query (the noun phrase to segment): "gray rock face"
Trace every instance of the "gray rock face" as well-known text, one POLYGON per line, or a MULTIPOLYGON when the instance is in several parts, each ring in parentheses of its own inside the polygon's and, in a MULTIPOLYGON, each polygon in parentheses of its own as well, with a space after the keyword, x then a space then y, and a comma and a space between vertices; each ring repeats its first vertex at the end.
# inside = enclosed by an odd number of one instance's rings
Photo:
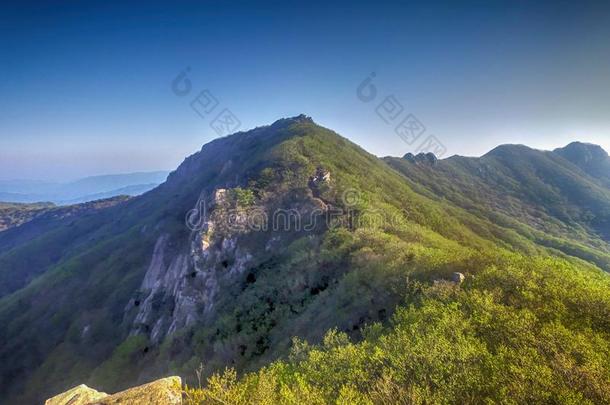
POLYGON ((211 311, 218 286, 218 276, 216 267, 214 263, 217 257, 225 251, 222 245, 218 248, 212 248, 209 243, 202 240, 201 235, 193 235, 191 254, 181 253, 171 256, 168 235, 161 235, 157 241, 151 262, 140 288, 143 297, 139 299, 134 299, 128 304, 127 311, 133 310, 137 311, 133 325, 132 334, 147 333, 152 341, 158 343, 166 336, 183 327, 190 326, 211 311))
POLYGON ((195 230, 191 232, 189 248, 176 251, 168 235, 161 235, 156 242, 150 263, 139 290, 141 295, 130 300, 126 308, 126 318, 135 313, 131 334, 146 333, 155 344, 161 342, 165 336, 204 319, 213 309, 221 278, 232 277, 243 272, 253 257, 247 250, 238 247, 238 239, 246 230, 236 231, 227 229, 228 217, 223 209, 227 203, 227 190, 219 189, 214 192, 209 205, 211 210, 202 230, 195 230))
MULTIPOLYGON (((203 226, 191 231, 188 246, 177 246, 167 234, 159 236, 155 244, 151 260, 139 289, 138 295, 130 300, 125 309, 125 320, 132 323, 131 334, 147 334, 153 343, 161 343, 165 337, 180 329, 204 322, 213 313, 220 286, 238 279, 248 269, 281 247, 284 241, 280 235, 282 230, 275 230, 276 212, 271 209, 273 201, 261 202, 255 207, 236 207, 231 189, 218 188, 214 191, 205 205, 207 212, 199 221, 203 226), (270 222, 261 226, 252 224, 252 211, 261 214, 270 222)), ((309 219, 311 212, 321 213, 327 209, 326 204, 311 194, 293 203, 285 211, 301 219, 309 219)), ((318 182, 329 182, 330 175, 327 171, 317 170, 318 182)), ((304 226, 299 220, 300 229, 304 226)))

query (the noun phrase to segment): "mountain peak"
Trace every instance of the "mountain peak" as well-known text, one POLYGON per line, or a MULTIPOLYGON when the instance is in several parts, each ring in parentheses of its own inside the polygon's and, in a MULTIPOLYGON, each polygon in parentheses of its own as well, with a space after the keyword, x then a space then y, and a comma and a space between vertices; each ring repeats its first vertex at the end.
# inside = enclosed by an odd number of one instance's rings
POLYGON ((573 142, 563 148, 555 149, 553 152, 577 166, 586 173, 600 180, 610 186, 610 158, 605 150, 601 146, 593 144, 580 142, 573 142))
POLYGON ((279 119, 272 124, 271 127, 285 126, 297 123, 308 123, 315 124, 315 123, 311 117, 304 114, 301 114, 296 116, 283 118, 279 119))
POLYGON ((533 149, 527 146, 520 144, 503 144, 496 147, 483 156, 494 156, 498 157, 509 156, 522 153, 526 153, 533 150, 533 149))
POLYGON ((609 158, 607 153, 601 146, 594 144, 579 142, 573 142, 564 147, 555 149, 554 152, 571 161, 574 163, 580 162, 581 163, 586 163, 594 161, 603 161, 609 158))
POLYGON ((224 179, 224 186, 237 185, 242 177, 246 175, 247 168, 252 168, 265 163, 270 163, 271 151, 279 145, 291 139, 316 134, 326 136, 338 136, 331 131, 316 124, 311 117, 304 114, 279 119, 271 124, 237 132, 221 138, 217 138, 203 145, 200 151, 190 156, 169 176, 168 181, 170 187, 184 187, 188 185, 197 184, 201 187, 210 181, 202 173, 210 175, 215 173, 224 179))
POLYGON ((408 153, 403 156, 403 160, 404 159, 412 163, 426 163, 432 165, 437 164, 435 163, 439 160, 438 159, 432 152, 424 153, 423 152, 416 155, 415 155, 411 153, 408 153))

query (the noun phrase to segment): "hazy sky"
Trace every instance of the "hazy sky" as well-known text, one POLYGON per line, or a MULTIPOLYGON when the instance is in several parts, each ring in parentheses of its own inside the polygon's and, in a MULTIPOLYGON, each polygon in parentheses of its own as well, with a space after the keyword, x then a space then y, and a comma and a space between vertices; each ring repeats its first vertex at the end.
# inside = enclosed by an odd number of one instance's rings
POLYGON ((610 151, 610 2, 500 2, 496 1, 419 3, 361 2, 237 2, 119 2, 103 1, 35 2, 21 1, 0 5, 0 178, 67 179, 97 174, 174 168, 186 157, 217 136, 209 123, 226 107, 240 120, 242 129, 268 124, 279 118, 304 113, 378 155, 400 155, 417 149, 419 141, 408 146, 375 111, 392 94, 404 109, 398 119, 413 113, 426 128, 425 136, 433 134, 447 147, 447 154, 481 155, 500 143, 521 143, 547 150, 577 140, 598 143, 610 151), (219 102, 211 114, 200 117, 189 104, 205 89, 219 102), (357 97, 358 85, 373 71, 376 99, 366 104, 357 97), (172 80, 187 67, 192 92, 178 97, 172 90, 172 80))

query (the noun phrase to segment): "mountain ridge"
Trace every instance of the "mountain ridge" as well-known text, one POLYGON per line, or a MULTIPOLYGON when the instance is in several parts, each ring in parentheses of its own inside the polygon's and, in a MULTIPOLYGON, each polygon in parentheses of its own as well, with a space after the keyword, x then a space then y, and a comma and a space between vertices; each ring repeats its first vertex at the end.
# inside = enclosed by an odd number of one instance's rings
MULTIPOLYGON (((435 290, 456 272, 464 273, 475 292, 489 291, 485 279, 497 287, 517 280, 503 280, 494 268, 510 271, 522 278, 531 273, 522 267, 535 263, 538 274, 549 266, 564 278, 573 273, 588 280, 607 280, 610 251, 607 241, 595 234, 592 220, 581 211, 561 210, 567 188, 548 187, 549 200, 523 186, 512 188, 523 177, 543 186, 548 179, 518 169, 538 166, 543 172, 558 170, 570 181, 592 187, 593 181, 549 153, 528 151, 528 165, 490 156, 483 166, 470 158, 449 158, 422 165, 399 158, 379 158, 303 115, 212 141, 186 159, 162 184, 145 194, 98 209, 63 217, 39 218, 0 234, 0 277, 13 281, 0 297, 0 390, 0 397, 24 403, 35 403, 83 382, 112 392, 171 373, 190 378, 203 358, 205 376, 230 366, 244 373, 290 355, 294 337, 320 344, 333 327, 355 342, 368 342, 367 324, 386 325, 401 304, 419 305, 436 294, 453 294, 435 290), (509 190, 511 207, 501 218, 493 213, 507 201, 505 195, 486 191, 509 190), (540 213, 550 226, 531 222, 540 213), (478 180, 474 187, 467 186, 470 179, 478 180)), ((582 316, 596 334, 603 325, 602 314, 580 314, 571 300, 562 317, 582 316)), ((602 288, 587 292, 598 302, 586 304, 604 311, 602 288)), ((584 294, 594 281, 581 281, 574 291, 584 294)), ((598 187, 589 192, 591 202, 607 194, 598 187)), ((564 381, 554 368, 549 373, 564 381)))

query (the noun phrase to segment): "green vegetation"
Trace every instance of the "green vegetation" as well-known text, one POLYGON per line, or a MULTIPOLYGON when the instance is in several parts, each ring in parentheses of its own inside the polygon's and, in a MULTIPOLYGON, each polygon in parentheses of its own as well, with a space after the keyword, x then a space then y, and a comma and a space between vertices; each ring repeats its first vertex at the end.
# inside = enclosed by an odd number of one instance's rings
MULTIPOLYGON (((381 212, 384 218, 400 217, 401 221, 349 230, 341 228, 325 233, 319 243, 309 238, 292 245, 282 263, 256 270, 256 281, 241 294, 227 298, 237 303, 216 328, 215 347, 225 353, 238 352, 217 362, 213 352, 196 352, 189 366, 203 359, 208 369, 220 369, 228 363, 241 370, 271 348, 291 347, 288 357, 240 377, 233 367, 211 377, 204 388, 185 390, 190 404, 245 403, 471 403, 494 402, 521 403, 602 403, 610 401, 610 322, 610 280, 605 274, 576 260, 551 259, 541 246, 551 246, 596 263, 606 264, 606 245, 591 232, 584 234, 600 242, 589 247, 572 240, 541 232, 526 222, 511 220, 488 222, 481 211, 466 212, 421 198, 402 185, 393 175, 357 156, 334 160, 314 160, 314 165, 328 169, 342 186, 360 190, 359 213, 381 212), (287 318, 296 332, 322 344, 312 345, 298 339, 287 343, 290 332, 280 326, 287 318), (447 277, 455 270, 469 275, 467 281, 460 287, 448 282, 429 283, 447 277), (384 319, 398 303, 399 308, 388 325, 384 319), (278 273, 291 280, 291 284, 277 278, 278 273), (332 329, 322 340, 321 329, 332 329), (451 212, 451 220, 439 210, 451 212)), ((291 140, 281 147, 286 160, 309 162, 322 155, 328 141, 313 138, 291 140)), ((205 348, 206 331, 195 337, 205 348)), ((341 155, 348 155, 352 150, 342 147, 341 155)), ((422 194, 435 198, 435 194, 422 190, 422 194)))
MULTIPOLYGON (((201 374, 210 379, 201 387, 186 389, 192 404, 249 403, 605 403, 610 401, 610 277, 610 247, 603 231, 610 199, 609 189, 560 156, 524 149, 497 150, 481 160, 460 158, 426 164, 391 158, 380 159, 306 118, 298 117, 214 141, 192 156, 156 190, 118 205, 58 218, 38 218, 23 226, 0 233, 0 278, 7 281, 0 303, 0 401, 35 403, 82 382, 111 393, 167 374, 181 374, 191 387, 197 385, 194 372, 202 362, 201 374), (133 335, 134 307, 141 297, 140 285, 160 235, 167 237, 166 266, 177 256, 191 254, 193 233, 184 225, 185 213, 193 208, 204 190, 206 195, 226 188, 230 208, 238 208, 240 216, 253 209, 271 213, 276 209, 324 207, 342 212, 330 222, 322 221, 309 232, 267 230, 233 235, 239 248, 255 254, 244 270, 216 278, 218 291, 210 313, 156 343, 147 329, 133 335), (460 286, 448 281, 456 271, 467 278, 460 286), (315 178, 320 173, 330 173, 329 179, 315 178)), ((172 314, 175 302, 161 295, 154 300, 155 314, 172 314)), ((226 257, 218 267, 230 268, 235 257, 226 257)), ((199 273, 187 271, 188 280, 198 281, 199 273)), ((213 238, 224 233, 222 226, 215 226, 213 238)))
POLYGON ((186 388, 187 404, 253 404, 257 403, 308 404, 346 404, 543 403, 601 404, 610 402, 609 280, 598 273, 579 270, 561 260, 541 259, 531 260, 514 255, 503 267, 492 266, 468 278, 460 287, 448 282, 426 287, 413 281, 405 291, 405 305, 398 309, 388 325, 373 322, 362 331, 363 339, 356 343, 344 333, 333 330, 326 334, 321 344, 313 346, 297 339, 287 360, 277 361, 255 373, 250 373, 238 379, 233 369, 211 376, 204 389, 186 388))
POLYGON ((610 252, 607 242, 610 238, 610 189, 585 173, 555 152, 543 152, 516 145, 506 145, 495 149, 481 158, 453 157, 432 165, 398 158, 385 158, 386 162, 403 174, 414 189, 435 199, 448 200, 452 203, 505 228, 510 229, 533 242, 562 251, 569 255, 592 261, 605 270, 610 271, 610 252))
POLYGON ((239 207, 248 207, 252 205, 255 200, 255 196, 252 190, 244 189, 240 187, 237 187, 230 190, 230 199, 239 207))

